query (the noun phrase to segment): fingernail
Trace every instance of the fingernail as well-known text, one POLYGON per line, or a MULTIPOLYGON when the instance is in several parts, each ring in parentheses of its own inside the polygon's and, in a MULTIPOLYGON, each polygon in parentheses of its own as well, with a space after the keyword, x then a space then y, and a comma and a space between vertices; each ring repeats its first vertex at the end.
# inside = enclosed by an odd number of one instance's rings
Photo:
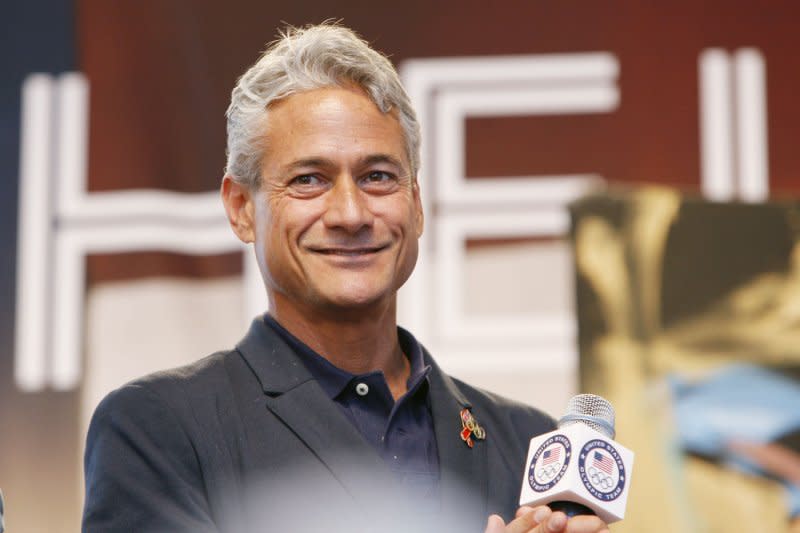
POLYGON ((548 529, 551 531, 560 531, 566 526, 567 518, 564 514, 559 512, 553 514, 548 522, 548 529))
POLYGON ((537 522, 538 523, 542 523, 551 513, 551 511, 546 507, 540 507, 536 512, 534 516, 534 517, 537 522))

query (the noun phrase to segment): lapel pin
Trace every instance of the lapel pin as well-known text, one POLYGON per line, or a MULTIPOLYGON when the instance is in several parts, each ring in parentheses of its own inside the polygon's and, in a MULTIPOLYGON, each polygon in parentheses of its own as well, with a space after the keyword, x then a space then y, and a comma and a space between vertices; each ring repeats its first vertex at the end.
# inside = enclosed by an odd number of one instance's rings
POLYGON ((477 423, 469 409, 465 408, 460 411, 460 417, 462 425, 462 429, 460 433, 461 438, 471 449, 474 445, 473 438, 479 440, 484 440, 486 436, 485 430, 477 423))

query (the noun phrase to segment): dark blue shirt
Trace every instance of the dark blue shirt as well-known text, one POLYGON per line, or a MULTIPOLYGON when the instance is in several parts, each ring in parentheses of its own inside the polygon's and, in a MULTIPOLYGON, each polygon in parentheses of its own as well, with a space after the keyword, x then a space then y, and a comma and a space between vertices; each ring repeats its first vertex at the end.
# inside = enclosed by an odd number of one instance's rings
POLYGON ((361 434, 378 452, 395 475, 401 485, 423 500, 429 503, 438 502, 439 472, 438 454, 428 394, 430 366, 425 365, 421 346, 409 332, 398 327, 398 339, 402 350, 410 364, 410 373, 407 383, 407 392, 395 402, 382 371, 355 375, 338 368, 295 337, 267 314, 265 320, 292 348, 328 396, 332 399, 361 434))

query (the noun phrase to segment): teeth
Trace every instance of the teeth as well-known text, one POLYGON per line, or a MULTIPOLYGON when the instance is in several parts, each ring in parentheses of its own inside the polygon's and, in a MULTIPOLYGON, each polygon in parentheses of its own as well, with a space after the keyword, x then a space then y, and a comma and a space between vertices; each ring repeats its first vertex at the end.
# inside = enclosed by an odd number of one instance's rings
POLYGON ((353 256, 358 256, 377 252, 381 250, 381 247, 374 248, 370 248, 350 250, 346 249, 317 249, 316 252, 328 255, 353 256))
POLYGON ((374 250, 335 250, 331 252, 336 255, 353 256, 361 255, 372 252, 374 250))

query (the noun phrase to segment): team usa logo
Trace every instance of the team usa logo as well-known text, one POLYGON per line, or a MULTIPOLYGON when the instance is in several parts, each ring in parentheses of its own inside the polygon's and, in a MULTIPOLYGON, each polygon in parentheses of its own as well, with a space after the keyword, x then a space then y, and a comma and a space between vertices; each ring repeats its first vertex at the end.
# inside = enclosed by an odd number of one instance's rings
POLYGON ((602 501, 612 501, 620 496, 624 489, 626 480, 625 466, 618 452, 610 443, 603 440, 596 439, 588 442, 581 450, 578 463, 581 480, 591 495, 602 501))
POLYGON ((571 456, 571 444, 567 436, 556 434, 547 439, 537 450, 532 459, 528 474, 528 480, 531 487, 535 492, 543 492, 547 491, 557 484, 567 470, 571 456))

